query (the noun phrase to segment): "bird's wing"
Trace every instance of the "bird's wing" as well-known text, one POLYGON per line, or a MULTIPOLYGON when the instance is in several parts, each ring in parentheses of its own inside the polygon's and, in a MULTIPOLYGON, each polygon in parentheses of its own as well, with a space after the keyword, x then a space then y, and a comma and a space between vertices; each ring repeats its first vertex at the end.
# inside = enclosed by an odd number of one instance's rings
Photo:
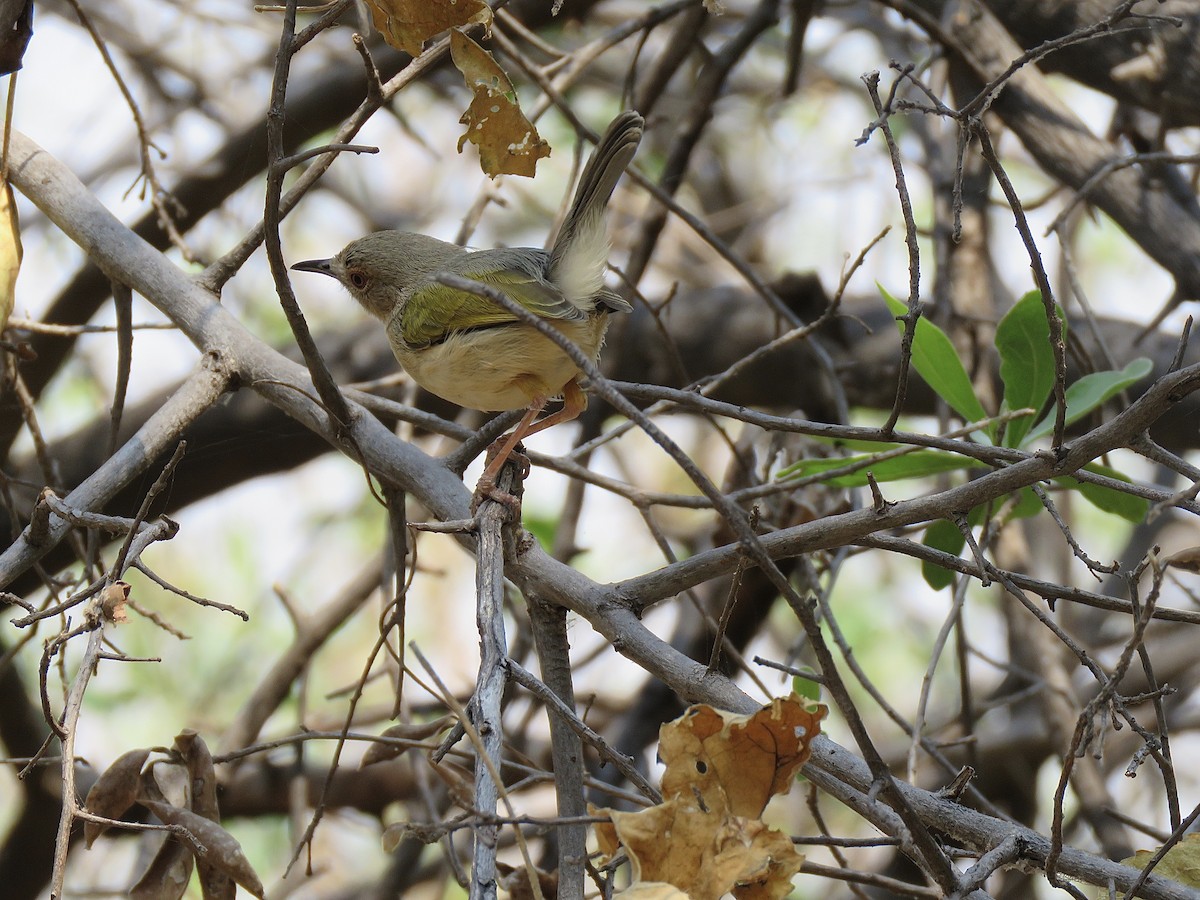
MULTIPOLYGON (((434 345, 454 333, 518 322, 518 318, 506 309, 487 298, 446 286, 440 282, 430 281, 415 290, 400 312, 399 331, 403 341, 411 347, 434 345)), ((586 315, 570 303, 549 283, 521 268, 504 268, 490 271, 458 271, 464 276, 501 291, 522 306, 542 318, 580 320, 586 315)))

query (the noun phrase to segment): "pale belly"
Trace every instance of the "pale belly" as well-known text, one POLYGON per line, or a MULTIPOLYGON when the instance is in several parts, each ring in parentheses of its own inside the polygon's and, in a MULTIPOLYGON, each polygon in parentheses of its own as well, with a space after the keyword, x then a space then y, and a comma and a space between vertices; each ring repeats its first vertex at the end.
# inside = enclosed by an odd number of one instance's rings
MULTIPOLYGON (((395 356, 407 372, 419 385, 437 396, 464 407, 490 412, 523 408, 538 400, 560 396, 566 384, 579 375, 580 370, 559 346, 530 326, 515 324, 457 334, 437 345, 415 352, 393 344, 395 356)), ((581 322, 557 321, 553 323, 592 360, 597 360, 608 323, 608 313, 601 313, 581 322)))

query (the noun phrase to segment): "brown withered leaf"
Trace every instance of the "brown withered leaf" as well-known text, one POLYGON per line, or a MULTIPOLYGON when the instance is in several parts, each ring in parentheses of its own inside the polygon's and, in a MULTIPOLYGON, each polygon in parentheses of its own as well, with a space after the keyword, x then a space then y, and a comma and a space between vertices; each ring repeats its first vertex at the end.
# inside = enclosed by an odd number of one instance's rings
POLYGON ((692 798, 676 797, 637 813, 610 811, 614 829, 631 861, 633 882, 665 882, 683 891, 692 900, 716 900, 731 891, 742 900, 780 900, 792 891, 791 878, 801 867, 804 861, 787 836, 757 820, 701 808, 692 798))
MULTIPOLYGON (((88 812, 111 819, 118 819, 137 802, 142 768, 151 752, 147 749, 136 749, 123 754, 104 771, 90 789, 85 800, 85 807, 88 812)), ((85 846, 90 849, 93 842, 110 827, 98 822, 84 821, 85 846)))
POLYGON ((144 768, 139 801, 153 800, 171 805, 190 809, 192 804, 191 779, 185 766, 174 754, 153 757, 144 768))
POLYGON ((264 888, 241 848, 239 842, 221 826, 191 811, 156 801, 142 801, 165 824, 183 826, 209 851, 204 856, 204 862, 221 870, 254 896, 260 899, 264 897, 264 888))
POLYGON ((670 884, 693 900, 716 900, 731 891, 739 900, 780 900, 792 892, 791 880, 805 861, 785 834, 765 825, 759 817, 771 796, 788 791, 828 710, 794 695, 777 699, 750 716, 737 716, 698 704, 661 729, 659 755, 666 766, 662 783, 665 802, 635 813, 593 809, 593 814, 608 814, 612 823, 597 825, 595 831, 600 852, 611 858, 622 847, 631 860, 633 887, 657 897, 658 883, 670 884))
POLYGON ((438 764, 431 761, 431 768, 445 783, 452 799, 455 803, 464 809, 469 810, 473 809, 474 801, 474 774, 466 769, 453 763, 444 760, 438 764))
POLYGON ((1200 573, 1200 547, 1190 547, 1168 555, 1163 561, 1164 565, 1195 573, 1200 573))
MULTIPOLYGON (((208 820, 219 823, 220 819, 217 797, 217 780, 211 754, 204 740, 193 730, 185 728, 174 740, 174 750, 181 758, 190 780, 190 803, 192 811, 208 820)), ((197 873, 205 900, 236 900, 236 885, 232 876, 205 856, 197 858, 197 873)))
POLYGON ((392 854, 406 837, 410 837, 427 845, 436 843, 454 829, 451 825, 443 823, 430 824, 425 823, 396 822, 385 827, 382 837, 382 845, 385 853, 392 854))
MULTIPOLYGON (((382 731, 381 737, 417 742, 426 740, 444 730, 454 722, 454 717, 447 715, 433 720, 422 722, 397 723, 382 731)), ((359 768, 396 758, 412 747, 394 743, 372 742, 364 754, 359 768)))
POLYGON ((213 821, 220 821, 217 797, 217 780, 211 753, 202 737, 195 730, 185 729, 176 736, 174 743, 174 749, 179 755, 188 773, 191 783, 191 809, 198 814, 213 821))
POLYGON ((742 716, 720 711, 706 705, 696 705, 660 730, 659 756, 665 765, 662 786, 664 797, 689 796, 698 791, 708 808, 719 811, 723 809, 736 816, 759 818, 772 795, 788 792, 797 772, 811 754, 810 746, 828 709, 820 705, 807 706, 806 701, 794 694, 784 698, 778 698, 752 715, 742 716))
POLYGON ((482 170, 490 176, 509 174, 531 177, 535 174, 537 160, 550 155, 550 148, 521 110, 513 87, 507 76, 489 53, 460 31, 451 31, 450 43, 453 62, 463 75, 468 87, 473 93, 472 102, 460 120, 468 129, 459 139, 458 148, 460 153, 468 140, 477 145, 482 170))
POLYGON ((116 581, 104 586, 99 597, 104 616, 107 620, 116 624, 122 624, 128 621, 127 608, 127 602, 132 586, 123 581, 116 581))
POLYGON ((475 24, 490 28, 493 10, 482 0, 367 0, 376 28, 390 45, 415 57, 419 56, 426 41, 449 29, 475 24))
POLYGON ((539 897, 544 898, 555 898, 558 892, 558 872, 550 872, 534 867, 538 882, 539 890, 536 894, 532 886, 530 867, 525 866, 515 867, 503 862, 497 861, 497 869, 499 876, 498 883, 501 888, 508 892, 509 900, 534 900, 539 897))
POLYGON ((192 849, 173 836, 168 835, 161 845, 150 865, 128 893, 130 900, 179 900, 185 893, 190 880, 194 864, 192 849))

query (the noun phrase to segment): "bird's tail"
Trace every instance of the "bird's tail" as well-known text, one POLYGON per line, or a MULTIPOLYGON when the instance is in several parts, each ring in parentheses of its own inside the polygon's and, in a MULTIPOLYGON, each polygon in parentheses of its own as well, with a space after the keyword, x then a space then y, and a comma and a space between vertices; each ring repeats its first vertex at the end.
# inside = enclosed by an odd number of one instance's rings
POLYGON ((633 158, 643 133, 644 118, 636 111, 624 111, 611 122, 585 166, 569 211, 551 251, 548 273, 550 279, 573 304, 584 305, 593 300, 602 289, 609 248, 605 211, 618 180, 633 158))

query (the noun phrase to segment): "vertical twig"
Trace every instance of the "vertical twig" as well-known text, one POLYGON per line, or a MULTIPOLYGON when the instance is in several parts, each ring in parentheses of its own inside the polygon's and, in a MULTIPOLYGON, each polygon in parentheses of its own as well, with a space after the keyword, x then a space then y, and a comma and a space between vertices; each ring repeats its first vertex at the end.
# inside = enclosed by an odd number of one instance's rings
MULTIPOLYGON (((476 574, 476 617, 480 640, 480 666, 472 705, 473 721, 482 745, 475 767, 475 811, 480 820, 473 829, 473 868, 469 891, 470 900, 494 900, 497 896, 496 852, 500 827, 495 821, 500 788, 492 774, 500 770, 503 732, 501 703, 506 673, 504 663, 508 655, 503 613, 504 587, 504 527, 510 518, 511 510, 499 501, 485 500, 479 508, 476 574)), ((501 470, 498 489, 507 493, 513 491, 515 464, 508 464, 501 470)))
POLYGON ((117 358, 117 369, 110 416, 110 430, 108 455, 112 455, 119 445, 119 432, 124 409, 129 381, 132 358, 133 331, 132 326, 132 291, 129 287, 114 280, 112 286, 116 322, 117 358))
MULTIPOLYGON (((575 705, 567 628, 567 609, 531 596, 526 598, 534 642, 544 683, 573 712, 575 705)), ((583 747, 581 738, 567 719, 547 706, 558 817, 566 819, 575 819, 588 815, 584 791, 583 747)), ((558 830, 558 883, 557 900, 580 900, 584 897, 587 827, 582 822, 572 821, 561 825, 558 830)))
POLYGON ((283 180, 287 170, 284 138, 285 104, 291 59, 294 52, 296 0, 287 0, 282 21, 279 46, 276 56, 270 104, 267 115, 268 160, 265 194, 264 219, 264 244, 280 303, 327 413, 343 428, 351 421, 350 410, 322 359, 293 292, 281 248, 280 227, 282 215, 283 180))
POLYGON ((991 169, 1007 200, 1014 217, 1014 222, 1028 253, 1035 283, 1040 291, 1047 318, 1050 340, 1055 362, 1055 375, 1054 392, 1056 411, 1052 445, 1056 451, 1061 449, 1064 437, 1066 408, 1065 392, 1066 374, 1066 361, 1063 325, 1057 311, 1052 288, 1020 199, 996 153, 988 131, 980 119, 972 119, 969 126, 979 141, 982 156, 991 169))
POLYGON ((908 311, 903 318, 904 330, 901 340, 901 351, 895 399, 889 416, 883 427, 883 434, 888 435, 894 429, 905 401, 914 336, 920 315, 920 257, 915 220, 898 147, 889 125, 891 96, 888 105, 883 104, 879 94, 880 73, 875 71, 862 77, 878 117, 875 123, 884 136, 895 175, 896 188, 905 225, 905 236, 909 265, 909 294, 907 304, 908 311))

